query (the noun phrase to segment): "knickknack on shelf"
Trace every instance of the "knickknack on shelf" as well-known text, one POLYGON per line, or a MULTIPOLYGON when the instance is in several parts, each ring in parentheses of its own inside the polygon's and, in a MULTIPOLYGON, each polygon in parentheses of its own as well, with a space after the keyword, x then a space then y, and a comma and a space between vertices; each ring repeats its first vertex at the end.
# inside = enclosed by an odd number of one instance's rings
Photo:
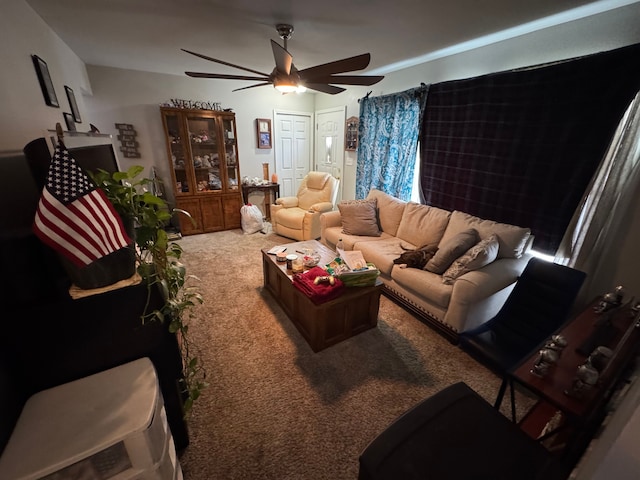
POLYGON ((358 138, 358 128, 359 122, 358 118, 354 116, 347 119, 346 123, 345 138, 345 151, 353 151, 357 150, 358 138))

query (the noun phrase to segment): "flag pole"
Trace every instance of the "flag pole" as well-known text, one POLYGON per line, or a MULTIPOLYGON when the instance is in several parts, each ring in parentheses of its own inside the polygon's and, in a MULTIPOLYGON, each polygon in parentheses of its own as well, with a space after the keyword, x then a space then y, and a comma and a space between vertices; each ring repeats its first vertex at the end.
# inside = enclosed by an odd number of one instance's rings
POLYGON ((55 128, 58 142, 61 147, 62 148, 66 148, 63 141, 64 134, 63 131, 61 124, 57 121, 55 128))

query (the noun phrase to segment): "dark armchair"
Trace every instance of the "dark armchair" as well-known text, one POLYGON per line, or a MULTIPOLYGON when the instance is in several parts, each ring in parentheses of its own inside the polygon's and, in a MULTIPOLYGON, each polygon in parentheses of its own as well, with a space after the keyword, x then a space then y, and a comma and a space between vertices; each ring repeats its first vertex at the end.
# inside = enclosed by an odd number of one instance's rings
MULTIPOLYGON (((573 305, 586 276, 584 272, 537 258, 531 258, 507 300, 496 316, 478 328, 460 334, 460 347, 481 362, 502 376, 525 357, 555 331, 569 318, 573 305)), ((504 383, 499 395, 500 400, 504 392, 504 383)))
POLYGON ((365 448, 359 459, 359 480, 431 479, 448 480, 490 479, 495 480, 553 480, 566 479, 567 467, 561 464, 538 442, 531 438, 464 383, 456 383, 423 401, 397 419, 365 448))

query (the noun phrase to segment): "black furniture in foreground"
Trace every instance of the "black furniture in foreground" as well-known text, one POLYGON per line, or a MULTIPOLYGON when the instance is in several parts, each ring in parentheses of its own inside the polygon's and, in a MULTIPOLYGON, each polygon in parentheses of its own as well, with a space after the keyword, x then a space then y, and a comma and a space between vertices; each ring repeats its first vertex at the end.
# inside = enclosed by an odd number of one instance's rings
POLYGON ((0 454, 4 448, 27 398, 41 390, 84 377, 144 357, 149 357, 156 368, 170 426, 177 450, 185 448, 190 443, 182 403, 184 399, 179 383, 183 378, 181 354, 176 336, 168 331, 168 325, 157 322, 142 324, 141 313, 163 306, 164 301, 158 289, 149 292, 145 283, 75 300, 69 296, 70 281, 57 256, 32 233, 31 228, 40 193, 22 151, 4 155, 0 154, 0 177, 7 179, 7 188, 0 191, 0 199, 6 207, 0 214, 0 262, 3 268, 0 283, 3 305, 0 340, 0 454))
POLYGON ((463 382, 448 387, 417 405, 399 418, 366 447, 360 457, 359 480, 411 480, 415 479, 460 480, 486 479, 497 480, 557 480, 566 478, 570 471, 561 464, 540 444, 528 436, 463 382))
MULTIPOLYGON (((504 305, 495 317, 477 328, 460 334, 460 347, 472 356, 502 376, 543 342, 569 318, 574 302, 586 276, 584 272, 537 258, 531 258, 504 305)), ((505 388, 501 388, 497 401, 501 401, 505 388)))

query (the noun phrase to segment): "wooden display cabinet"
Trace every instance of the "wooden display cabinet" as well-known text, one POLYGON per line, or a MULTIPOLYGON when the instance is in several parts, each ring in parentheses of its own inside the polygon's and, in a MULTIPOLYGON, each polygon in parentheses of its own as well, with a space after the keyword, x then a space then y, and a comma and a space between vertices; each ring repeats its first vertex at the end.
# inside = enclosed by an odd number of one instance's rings
POLYGON ((241 227, 240 209, 243 204, 240 183, 239 163, 237 145, 235 114, 230 112, 161 107, 168 157, 172 179, 172 185, 176 201, 176 208, 183 209, 191 214, 193 221, 183 215, 179 215, 181 234, 186 235, 237 228, 241 227))

